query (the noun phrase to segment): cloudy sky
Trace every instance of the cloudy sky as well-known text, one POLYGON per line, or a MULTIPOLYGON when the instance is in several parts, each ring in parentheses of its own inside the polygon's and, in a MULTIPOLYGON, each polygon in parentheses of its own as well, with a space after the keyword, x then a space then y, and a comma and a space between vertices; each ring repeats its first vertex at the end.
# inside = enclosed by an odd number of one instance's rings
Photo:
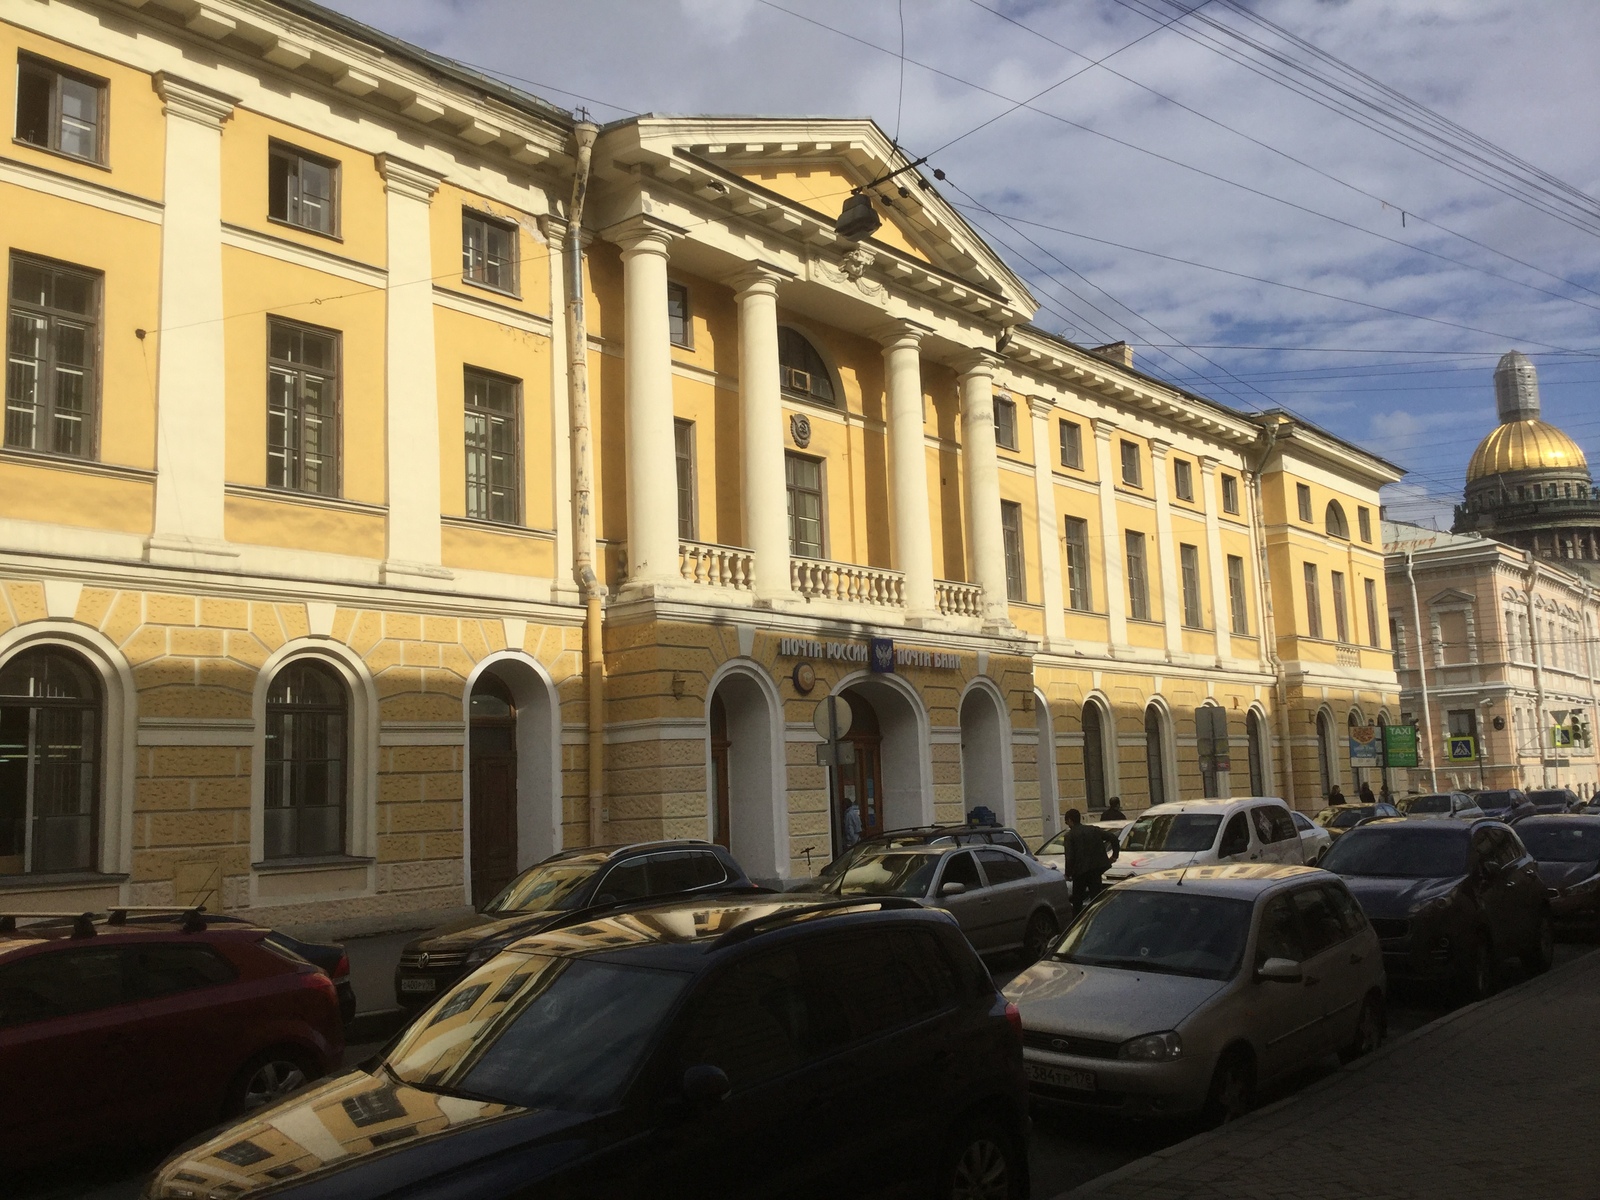
POLYGON ((1600 211, 1600 127, 1600 3, 1573 0, 1211 0, 1185 16, 1193 0, 330 0, 343 12, 607 122, 638 112, 869 116, 949 176, 941 190, 1028 281, 1042 304, 1036 323, 1088 344, 1129 339, 1144 369, 1246 409, 1282 406, 1395 460, 1413 473, 1385 495, 1394 516, 1447 523, 1472 446, 1495 423, 1491 372, 1498 355, 1516 346, 1539 364, 1546 417, 1571 432, 1600 466, 1600 211), (1457 126, 1443 131, 1410 99, 1457 126))

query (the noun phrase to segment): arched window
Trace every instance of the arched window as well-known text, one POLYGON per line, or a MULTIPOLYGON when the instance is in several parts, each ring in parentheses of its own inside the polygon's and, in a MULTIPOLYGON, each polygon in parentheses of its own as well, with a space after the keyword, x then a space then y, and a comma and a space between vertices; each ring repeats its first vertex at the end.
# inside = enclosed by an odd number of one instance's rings
POLYGON ((1333 726, 1331 718, 1326 711, 1318 712, 1316 723, 1318 746, 1318 762, 1321 796, 1327 798, 1338 779, 1333 754, 1333 726))
POLYGON ((1162 715, 1158 707, 1152 703, 1145 711, 1144 724, 1146 740, 1147 773, 1149 792, 1149 804, 1154 805, 1164 803, 1166 799, 1167 782, 1165 768, 1165 747, 1162 715))
POLYGON ((313 659, 299 659, 284 666, 275 677, 266 699, 264 819, 264 854, 267 859, 327 856, 345 852, 349 693, 332 667, 313 659))
POLYGON ((94 870, 96 865, 99 794, 101 695, 95 675, 76 655, 54 648, 38 648, 18 654, 0 672, 0 875, 94 870))
POLYGON ((1251 795, 1262 796, 1266 794, 1267 762, 1266 758, 1267 744, 1267 733, 1263 719, 1257 711, 1251 710, 1247 717, 1247 748, 1251 795))
POLYGON ((1325 511, 1325 531, 1328 536, 1348 540, 1350 536, 1348 522, 1341 505, 1336 501, 1329 501, 1325 511))
POLYGON ((1085 704, 1082 716, 1085 790, 1087 807, 1092 810, 1105 808, 1107 801, 1106 764, 1106 731, 1103 709, 1098 702, 1092 700, 1085 704))
POLYGON ((792 328, 779 326, 779 355, 781 388, 787 393, 831 405, 837 403, 829 371, 820 355, 805 336, 792 328))

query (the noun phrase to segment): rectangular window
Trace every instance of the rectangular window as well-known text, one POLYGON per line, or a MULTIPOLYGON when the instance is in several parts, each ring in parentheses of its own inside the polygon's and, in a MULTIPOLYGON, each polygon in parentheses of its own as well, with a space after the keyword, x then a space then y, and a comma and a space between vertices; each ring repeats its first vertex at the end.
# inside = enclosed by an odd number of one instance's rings
POLYGON ((95 453, 95 420, 98 397, 97 369, 100 277, 95 274, 13 255, 10 262, 4 445, 9 448, 91 459, 95 453))
POLYGON ((1345 584, 1345 575, 1340 571, 1331 571, 1330 575, 1335 623, 1336 640, 1341 643, 1350 642, 1345 584))
POLYGON ((688 288, 682 284, 668 282, 667 293, 669 324, 669 338, 672 345, 692 349, 692 328, 690 322, 688 288))
POLYGON ((1322 624, 1318 575, 1316 564, 1308 562, 1303 565, 1308 635, 1313 638, 1322 638, 1322 624))
POLYGON ((1237 476, 1223 474, 1221 478, 1221 494, 1223 511, 1229 514, 1237 515, 1240 511, 1239 492, 1239 480, 1237 476))
POLYGON ((272 487, 332 496, 338 494, 339 390, 340 334, 269 318, 267 482, 272 487))
POLYGON ((1296 484, 1296 490, 1298 514, 1300 520, 1308 523, 1313 520, 1311 490, 1307 484, 1296 484))
POLYGON ((692 541, 697 539, 697 505, 695 439, 695 426, 693 422, 679 419, 674 421, 677 481, 679 539, 692 541))
POLYGON ((304 229, 333 236, 338 233, 337 204, 338 164, 284 144, 273 142, 269 148, 269 218, 304 229))
POLYGON ((1243 556, 1230 555, 1227 559, 1229 596, 1232 634, 1248 635, 1249 631, 1245 568, 1243 556))
POLYGON ((1068 606, 1079 611, 1092 611, 1092 599, 1087 519, 1067 517, 1065 523, 1066 567, 1068 590, 1068 606))
POLYGON ((463 210, 462 252, 463 256, 463 279, 512 295, 518 292, 517 257, 518 227, 474 212, 463 210))
POLYGON ((1476 711, 1471 709, 1464 710, 1451 710, 1447 712, 1447 729, 1450 737, 1476 737, 1477 732, 1476 717, 1476 711))
POLYGON ((1016 408, 1015 402, 1009 398, 997 396, 993 402, 993 408, 996 443, 999 447, 1014 451, 1018 448, 1016 408))
POLYGON ((20 141, 55 152, 96 163, 105 163, 104 134, 107 82, 32 56, 19 54, 15 137, 20 141))
POLYGON ((1142 487, 1142 471, 1139 447, 1137 443, 1124 440, 1120 443, 1122 482, 1130 487, 1142 487))
POLYGON ((1373 541, 1371 514, 1370 509, 1364 506, 1358 506, 1358 527, 1360 539, 1367 544, 1373 541))
POLYGON ((1125 531, 1125 539, 1129 604, 1129 614, 1133 619, 1148 620, 1150 615, 1148 584, 1145 555, 1145 534, 1134 531, 1125 531))
POLYGON ((1063 467, 1080 471, 1083 466, 1081 428, 1077 422, 1062 420, 1059 424, 1060 460, 1063 467))
POLYGON ((1192 465, 1189 461, 1182 459, 1175 459, 1173 463, 1174 477, 1174 489, 1176 497, 1182 501, 1193 502, 1194 498, 1193 476, 1192 465))
POLYGON ((510 524, 520 523, 520 440, 519 435, 520 381, 468 367, 464 375, 466 482, 466 513, 468 517, 510 524))
POLYGON ((1375 580, 1369 578, 1364 580, 1364 586, 1369 638, 1369 645, 1375 648, 1381 648, 1381 641, 1378 598, 1375 580))
POLYGON ((1195 545, 1179 544, 1184 625, 1193 628, 1203 628, 1204 622, 1198 549, 1195 545))
POLYGON ((1008 599, 1026 603, 1027 597, 1025 562, 1022 535, 1022 515, 1020 503, 1001 501, 1002 530, 1006 572, 1008 599))
POLYGON ((818 460, 790 454, 786 458, 786 466, 791 553, 800 557, 820 558, 824 556, 822 465, 818 460))

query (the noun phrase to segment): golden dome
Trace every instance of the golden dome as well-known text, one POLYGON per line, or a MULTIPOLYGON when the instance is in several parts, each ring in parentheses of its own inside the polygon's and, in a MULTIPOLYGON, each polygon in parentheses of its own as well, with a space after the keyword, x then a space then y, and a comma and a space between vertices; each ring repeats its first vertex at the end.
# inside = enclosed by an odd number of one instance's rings
POLYGON ((1537 419, 1524 419, 1505 423, 1492 430, 1481 442, 1472 456, 1467 472, 1467 482, 1471 483, 1500 473, 1533 470, 1588 470, 1585 454, 1572 438, 1556 427, 1537 419))

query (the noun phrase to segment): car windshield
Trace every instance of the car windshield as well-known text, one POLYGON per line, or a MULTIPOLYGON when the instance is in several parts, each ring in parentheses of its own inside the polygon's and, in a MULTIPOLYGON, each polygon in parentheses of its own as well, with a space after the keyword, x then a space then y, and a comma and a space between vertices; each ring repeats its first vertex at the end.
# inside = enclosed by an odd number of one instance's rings
POLYGON ((1468 836, 1466 828, 1457 828, 1454 822, 1420 824, 1412 827, 1388 826, 1370 826, 1355 830, 1336 841, 1320 864, 1323 869, 1340 875, 1405 878, 1450 878, 1467 874, 1468 836))
POLYGON ((515 953, 502 954, 459 983, 403 1034, 385 1062, 397 1080, 426 1090, 511 1105, 597 1112, 614 1102, 644 1054, 653 1035, 691 977, 687 974, 590 960, 515 953))
POLYGON ((1249 932, 1252 906, 1250 901, 1137 887, 1113 890, 1073 925, 1054 953, 1057 960, 1084 965, 1227 980, 1237 970, 1249 932))
POLYGON ((538 912, 576 907, 576 893, 596 872, 598 864, 592 861, 547 863, 530 869, 515 879, 485 907, 485 912, 538 912))
POLYGON ((1535 805, 1558 806, 1564 810, 1573 802, 1574 796, 1562 790, 1539 790, 1527 793, 1528 800, 1535 805))
POLYGON ((1064 841, 1067 831, 1064 829, 1039 846, 1036 853, 1041 854, 1059 854, 1064 852, 1064 841))
MULTIPOLYGON (((879 853, 885 850, 906 846, 927 844, 930 838, 928 834, 914 833, 913 834, 885 835, 857 843, 826 865, 818 874, 823 878, 834 878, 845 873, 865 855, 879 853)), ((947 837, 940 840, 952 840, 947 837)))
POLYGON ((1330 828, 1347 829, 1353 827, 1362 820, 1375 815, 1375 806, 1348 806, 1332 812, 1332 816, 1325 822, 1330 828))
POLYGON ((1511 793, 1507 791, 1485 791, 1476 793, 1475 800, 1479 807, 1485 811, 1503 809, 1511 807, 1513 801, 1511 793))
POLYGON ((1219 814, 1190 814, 1178 813, 1141 817, 1130 826, 1122 842, 1125 849, 1158 852, 1195 852, 1208 849, 1212 846, 1222 819, 1219 814))
POLYGON ((1427 795, 1411 798, 1403 803, 1401 810, 1409 814, 1430 813, 1451 813, 1451 798, 1447 795, 1427 795))
POLYGON ((918 897, 925 896, 942 858, 941 854, 911 851, 879 851, 862 857, 845 871, 836 888, 841 896, 860 895, 918 897))
POLYGON ((1587 822, 1583 824, 1531 825, 1519 822, 1516 831, 1530 854, 1539 862, 1579 862, 1600 861, 1600 823, 1587 822))

